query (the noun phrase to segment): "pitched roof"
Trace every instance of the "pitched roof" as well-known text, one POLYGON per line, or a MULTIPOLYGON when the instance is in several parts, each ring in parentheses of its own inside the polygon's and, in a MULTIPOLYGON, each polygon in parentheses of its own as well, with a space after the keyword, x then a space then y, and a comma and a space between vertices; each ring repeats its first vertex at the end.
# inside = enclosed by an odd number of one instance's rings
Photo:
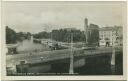
POLYGON ((112 31, 121 29, 123 27, 117 26, 113 26, 115 27, 104 27, 98 29, 101 31, 112 31))

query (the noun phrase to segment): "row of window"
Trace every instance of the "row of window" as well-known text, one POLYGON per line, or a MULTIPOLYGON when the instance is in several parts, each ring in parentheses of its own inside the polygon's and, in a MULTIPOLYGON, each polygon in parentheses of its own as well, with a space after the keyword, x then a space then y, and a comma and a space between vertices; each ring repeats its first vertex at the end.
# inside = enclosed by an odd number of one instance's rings
POLYGON ((118 32, 116 31, 100 31, 100 33, 113 33, 113 34, 118 32))
POLYGON ((103 35, 109 35, 116 36, 114 35, 118 36, 118 32, 117 31, 111 32, 113 31, 100 31, 100 33, 98 34, 103 35))

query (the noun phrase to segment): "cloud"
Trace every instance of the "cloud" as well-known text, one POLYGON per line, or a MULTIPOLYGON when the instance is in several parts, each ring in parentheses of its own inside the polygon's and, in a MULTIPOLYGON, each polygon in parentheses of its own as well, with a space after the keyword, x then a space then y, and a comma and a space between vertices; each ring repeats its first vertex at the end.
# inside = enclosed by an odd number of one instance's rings
POLYGON ((101 27, 107 25, 122 25, 122 17, 124 12, 122 10, 123 6, 122 4, 114 5, 110 4, 112 5, 106 4, 108 5, 102 5, 101 3, 97 5, 93 4, 83 5, 55 5, 57 6, 51 5, 44 5, 40 3, 26 3, 24 2, 20 3, 11 2, 13 3, 8 3, 7 6, 4 7, 3 18, 4 24, 9 26, 17 31, 33 32, 31 33, 33 33, 42 31, 46 29, 45 27, 46 27, 50 30, 58 28, 69 27, 75 27, 79 29, 83 29, 84 23, 84 18, 87 17, 89 21, 89 23, 93 23, 98 25, 101 27), (46 25, 47 23, 47 27, 46 25))

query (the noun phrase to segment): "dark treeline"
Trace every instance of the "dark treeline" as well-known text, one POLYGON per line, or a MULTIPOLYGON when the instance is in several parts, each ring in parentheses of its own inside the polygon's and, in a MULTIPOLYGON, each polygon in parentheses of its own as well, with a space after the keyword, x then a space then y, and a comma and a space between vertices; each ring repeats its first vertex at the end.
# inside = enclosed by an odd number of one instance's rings
MULTIPOLYGON (((49 38, 57 41, 66 42, 71 42, 71 36, 73 36, 73 42, 84 42, 86 39, 84 32, 85 31, 81 31, 76 29, 72 29, 68 28, 70 29, 62 29, 56 30, 52 30, 52 32, 45 32, 45 31, 37 33, 38 34, 34 34, 34 38, 41 39, 48 39, 49 38)), ((92 24, 91 23, 89 27, 91 28, 95 28, 96 29, 91 29, 91 33, 89 33, 89 37, 88 41, 90 41, 87 43, 91 44, 94 43, 98 43, 99 41, 99 31, 97 30, 98 28, 97 27, 99 26, 92 24)))
POLYGON ((81 42, 85 40, 85 37, 84 32, 83 32, 79 30, 73 29, 74 30, 60 29, 58 30, 53 30, 51 33, 52 40, 53 39, 57 41, 67 42, 71 42, 71 35, 73 38, 73 42, 81 42))
POLYGON ((79 30, 72 30, 70 31, 66 29, 60 29, 58 30, 52 30, 52 32, 48 32, 42 31, 44 32, 39 32, 38 34, 34 34, 34 38, 41 39, 52 39, 56 41, 67 42, 71 42, 71 34, 73 37, 73 41, 76 42, 84 41, 85 39, 84 32, 82 32, 79 30))
MULTIPOLYGON (((52 39, 56 41, 65 42, 71 42, 71 35, 73 38, 73 42, 84 42, 86 39, 84 32, 84 31, 77 30, 77 29, 70 28, 67 28, 63 29, 53 30, 50 32, 43 31, 36 34, 33 34, 34 38, 41 39, 52 39)), ((12 43, 16 43, 17 41, 21 41, 25 39, 30 39, 31 35, 31 33, 27 32, 19 32, 17 33, 12 29, 7 26, 6 27, 6 43, 8 44, 12 43)), ((92 28, 88 35, 89 35, 88 43, 92 44, 93 43, 98 43, 99 41, 99 31, 97 30, 98 28, 98 26, 93 24, 91 24, 90 23, 89 28, 92 28)))
POLYGON ((85 37, 84 32, 79 31, 81 30, 75 30, 75 29, 70 31, 66 29, 60 29, 58 30, 52 30, 52 32, 48 32, 42 31, 44 32, 39 32, 38 34, 34 34, 34 38, 41 39, 52 39, 56 41, 67 42, 71 42, 71 34, 73 37, 73 41, 76 42, 84 41, 85 39, 85 37))
POLYGON ((7 26, 6 27, 6 42, 7 44, 12 43, 16 43, 17 35, 16 37, 16 32, 7 26))
POLYGON ((34 38, 40 39, 44 39, 42 38, 46 39, 50 38, 50 33, 49 33, 45 31, 41 32, 40 32, 36 34, 33 34, 34 38))
POLYGON ((24 32, 19 32, 17 33, 12 29, 7 26, 6 27, 6 44, 13 44, 18 42, 16 41, 21 41, 25 39, 29 39, 31 35, 31 33, 27 32, 28 33, 24 32))

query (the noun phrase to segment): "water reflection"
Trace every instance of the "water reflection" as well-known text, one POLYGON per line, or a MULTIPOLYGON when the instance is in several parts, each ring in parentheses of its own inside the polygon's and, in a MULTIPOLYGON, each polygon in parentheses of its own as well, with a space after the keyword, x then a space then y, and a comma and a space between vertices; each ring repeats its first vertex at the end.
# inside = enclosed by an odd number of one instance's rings
POLYGON ((23 40, 22 42, 18 42, 18 45, 17 50, 19 53, 30 52, 34 51, 37 52, 42 51, 46 51, 50 50, 48 46, 41 44, 32 42, 31 40, 23 40))

